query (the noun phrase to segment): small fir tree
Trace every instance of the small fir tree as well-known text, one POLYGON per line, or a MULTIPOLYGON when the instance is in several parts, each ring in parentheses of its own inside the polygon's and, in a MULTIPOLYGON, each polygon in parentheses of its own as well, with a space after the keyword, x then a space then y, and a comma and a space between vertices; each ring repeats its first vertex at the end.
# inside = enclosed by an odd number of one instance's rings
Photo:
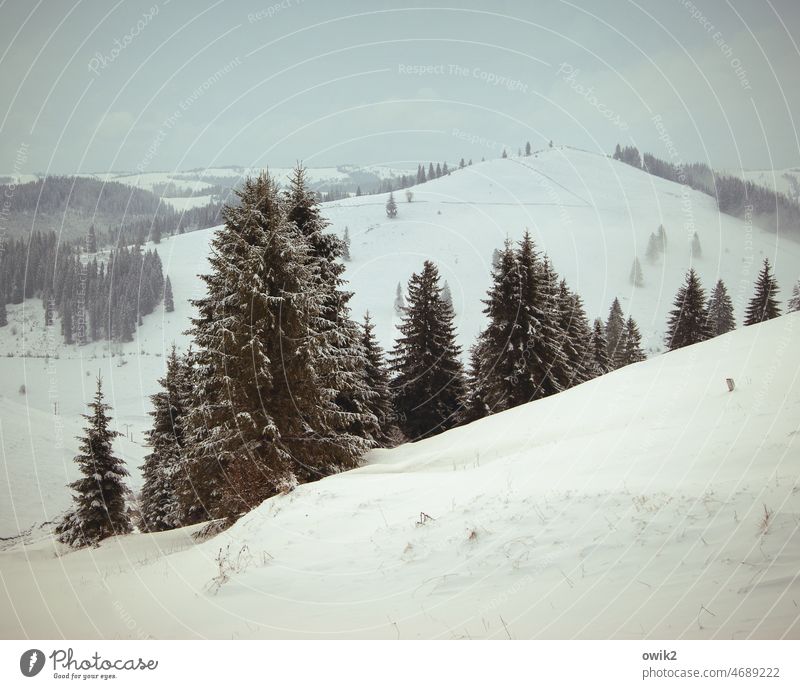
POLYGON ((174 312, 174 298, 170 279, 167 275, 165 282, 164 295, 164 306, 166 312, 174 312))
POLYGON ((397 206, 392 192, 390 192, 386 205, 386 211, 387 217, 391 218, 395 218, 397 215, 397 206))
POLYGON ((778 317, 781 312, 776 295, 778 291, 777 281, 772 274, 769 260, 765 258, 762 269, 757 278, 755 286, 755 292, 748 305, 745 316, 745 327, 778 317))
POLYGON ((126 508, 126 492, 125 479, 129 474, 122 460, 113 453, 113 439, 122 434, 110 429, 111 417, 106 413, 111 407, 104 402, 101 380, 98 376, 94 400, 89 405, 91 413, 82 415, 87 422, 84 435, 80 439, 79 454, 74 458, 83 477, 68 486, 74 491, 73 499, 74 507, 55 528, 58 539, 64 543, 76 547, 92 545, 109 536, 131 533, 132 527, 126 508))
POLYGON ((735 321, 732 301, 728 293, 724 282, 720 279, 717 283, 709 299, 707 306, 709 329, 709 333, 710 337, 715 337, 726 333, 735 329, 735 321))
POLYGON ((665 342, 668 350, 674 350, 709 339, 710 334, 708 324, 708 317, 705 306, 705 292, 694 269, 690 269, 687 273, 684 283, 677 292, 669 317, 665 342))
POLYGON ((608 359, 613 368, 618 358, 618 349, 620 349, 620 342, 624 333, 625 325, 623 314, 619 301, 615 298, 610 308, 608 317, 605 326, 605 335, 608 347, 608 359))

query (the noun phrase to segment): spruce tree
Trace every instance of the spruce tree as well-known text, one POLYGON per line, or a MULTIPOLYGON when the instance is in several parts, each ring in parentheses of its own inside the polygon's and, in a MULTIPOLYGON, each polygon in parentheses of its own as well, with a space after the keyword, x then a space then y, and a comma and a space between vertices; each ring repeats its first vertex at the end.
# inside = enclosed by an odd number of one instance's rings
POLYGON ((641 335, 637 325, 633 318, 629 316, 626 322, 621 347, 620 346, 621 354, 617 363, 617 368, 641 361, 645 361, 646 357, 641 347, 641 335))
POLYGON ((165 312, 174 312, 174 298, 170 279, 167 275, 165 282, 164 293, 164 304, 165 312))
POLYGON ((564 389, 592 379, 592 331, 588 322, 581 297, 567 288, 566 280, 562 280, 559 289, 559 327, 563 334, 563 341, 562 350, 567 360, 567 365, 564 369, 564 376, 561 382, 564 389))
POLYGON ((167 359, 165 376, 159 380, 162 390, 151 396, 153 425, 147 434, 147 442, 152 452, 147 455, 141 468, 144 481, 140 501, 140 508, 144 531, 163 531, 181 525, 178 492, 179 475, 185 446, 184 431, 184 418, 189 390, 185 374, 186 370, 174 345, 167 359))
MULTIPOLYGON (((312 363, 322 386, 333 394, 333 404, 329 412, 328 424, 333 433, 357 436, 368 442, 375 442, 380 432, 377 419, 369 412, 368 398, 372 393, 366 384, 364 374, 366 363, 360 328, 350 317, 349 302, 353 294, 344 289, 344 266, 341 260, 347 245, 328 230, 329 222, 323 218, 317 199, 307 184, 305 170, 299 166, 294 171, 286 197, 288 218, 310 245, 312 267, 315 274, 315 284, 305 287, 313 290, 318 296, 320 311, 312 326, 319 336, 312 363)), ((357 450, 363 453, 365 446, 357 450)))
POLYGON ((617 298, 615 298, 610 308, 608 317, 605 326, 605 335, 608 347, 608 359, 613 369, 618 358, 618 349, 620 349, 620 342, 624 332, 625 326, 625 322, 620 304, 617 298))
POLYGON ((208 516, 232 519, 276 493, 338 470, 355 466, 366 445, 352 434, 334 431, 349 420, 335 402, 340 389, 324 385, 331 371, 321 370, 331 339, 322 329, 331 292, 322 288, 320 252, 331 242, 330 235, 313 232, 307 237, 299 226, 309 207, 293 206, 296 218, 289 220, 287 204, 274 181, 264 174, 246 181, 238 194, 239 204, 223 208, 225 223, 211 241, 210 273, 201 277, 207 286, 207 296, 194 302, 198 312, 191 330, 197 350, 193 356, 193 402, 187 417, 187 479, 197 490, 208 516))
POLYGON ((344 231, 342 251, 341 255, 343 260, 349 262, 351 259, 350 249, 351 243, 349 231, 349 227, 346 226, 344 231))
POLYGON ((521 307, 519 320, 520 330, 525 342, 522 359, 524 364, 517 376, 521 390, 517 396, 525 401, 542 398, 561 391, 569 364, 561 344, 566 335, 560 328, 559 291, 558 278, 547 257, 539 261, 530 233, 526 231, 518 245, 516 255, 520 278, 521 307))
POLYGON ((513 246, 508 238, 499 259, 499 266, 492 271, 492 284, 484 301, 488 325, 481 335, 475 351, 480 352, 482 359, 473 369, 482 371, 484 389, 482 395, 484 402, 492 412, 497 412, 531 401, 536 389, 526 383, 531 379, 524 375, 525 362, 523 358, 528 346, 528 329, 525 322, 526 314, 523 310, 521 274, 513 246))
POLYGON ((792 292, 792 296, 788 302, 787 312, 795 312, 800 311, 800 278, 794 284, 792 292))
POLYGON ((452 294, 448 282, 445 280, 442 290, 442 297, 450 309, 455 313, 454 308, 453 299, 452 294))
POLYGON ((87 422, 84 435, 80 439, 79 454, 74 458, 83 477, 68 486, 74 491, 73 499, 74 507, 55 528, 59 541, 75 547, 92 545, 109 536, 131 533, 132 527, 126 508, 126 493, 125 478, 129 475, 123 461, 113 454, 113 439, 121 434, 110 428, 111 419, 106 413, 111 407, 104 402, 101 380, 98 376, 94 400, 88 405, 92 413, 82 415, 87 422))
POLYGON ((386 211, 387 217, 391 218, 395 218, 397 215, 397 206, 394 198, 393 193, 390 192, 386 205, 386 211))
POLYGON ((442 298, 438 270, 432 262, 425 261, 422 272, 412 275, 408 285, 408 303, 399 328, 401 332, 391 356, 392 385, 399 426, 406 436, 413 440, 439 433, 455 425, 457 413, 463 400, 465 389, 464 373, 459 359, 460 349, 456 343, 452 312, 442 298))
POLYGON ((367 311, 362 328, 362 343, 365 354, 365 382, 367 387, 372 393, 367 400, 368 411, 377 419, 377 430, 375 440, 379 445, 386 446, 390 444, 390 434, 393 424, 394 416, 389 381, 389 375, 385 361, 384 353, 377 340, 374 333, 374 326, 367 311))
POLYGON ((715 337, 724 334, 735 329, 735 321, 732 301, 728 293, 725 285, 723 281, 719 279, 709 299, 707 306, 709 329, 709 337, 715 337))
POLYGON ((483 333, 479 333, 476 343, 470 349, 470 356, 467 380, 467 390, 464 403, 458 415, 458 425, 466 424, 485 417, 491 414, 493 410, 488 406, 485 400, 486 390, 485 380, 481 370, 483 355, 481 348, 484 341, 483 333))
POLYGON ((666 231, 663 225, 664 224, 660 224, 657 231, 656 236, 657 241, 659 248, 660 253, 665 253, 667 248, 667 236, 666 231))
POLYGON ((629 274, 629 280, 630 284, 636 287, 644 287, 644 280, 641 265, 638 258, 639 257, 635 257, 629 274))
POLYGON ((710 334, 708 323, 708 318, 705 306, 705 292, 694 269, 690 269, 686 275, 685 281, 678 291, 673 304, 675 308, 670 312, 665 339, 666 346, 670 350, 674 350, 709 339, 710 334))
POLYGON ((404 297, 401 284, 402 283, 398 282, 394 301, 394 311, 396 315, 401 316, 404 312, 406 308, 405 298, 404 297))
POLYGON ((611 369, 608 354, 608 344, 605 335, 605 328, 601 318, 596 318, 593 325, 591 341, 591 351, 592 355, 591 370, 593 377, 597 377, 608 373, 611 369))
POLYGON ((525 147, 525 154, 526 156, 530 156, 531 154, 531 145, 529 141, 527 141, 525 147))
POLYGON ((777 282, 772 274, 769 260, 765 258, 764 263, 755 283, 755 292, 748 305, 745 316, 744 326, 753 325, 779 316, 781 312, 776 295, 778 291, 777 282))
POLYGON ((96 231, 93 223, 88 230, 87 239, 87 252, 91 254, 95 254, 98 248, 97 245, 97 240, 96 231))

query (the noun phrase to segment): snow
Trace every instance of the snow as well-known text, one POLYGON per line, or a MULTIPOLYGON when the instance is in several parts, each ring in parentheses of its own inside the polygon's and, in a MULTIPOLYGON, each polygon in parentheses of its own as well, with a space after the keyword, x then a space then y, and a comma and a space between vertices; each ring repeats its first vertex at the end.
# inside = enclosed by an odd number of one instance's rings
POLYGON ((226 532, 199 544, 190 537, 197 527, 153 535, 135 534, 106 541, 100 548, 71 552, 45 538, 11 545, 0 552, 4 589, 0 596, 0 636, 43 638, 273 638, 799 638, 800 624, 796 604, 800 591, 800 487, 798 473, 800 315, 792 314, 626 368, 567 391, 417 443, 371 453, 367 466, 313 483, 264 502, 226 532), (736 380, 735 392, 727 391, 726 377, 736 380))

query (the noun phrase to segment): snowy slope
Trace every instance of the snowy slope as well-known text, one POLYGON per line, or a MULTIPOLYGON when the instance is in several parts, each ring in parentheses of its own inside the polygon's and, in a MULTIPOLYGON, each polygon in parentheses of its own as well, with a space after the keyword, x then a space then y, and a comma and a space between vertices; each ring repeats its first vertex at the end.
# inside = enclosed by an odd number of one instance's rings
MULTIPOLYGON (((354 316, 358 318, 369 308, 384 348, 390 348, 397 333, 392 304, 397 283, 405 283, 427 257, 437 261, 453 292, 459 340, 465 353, 483 324, 482 301, 489 283, 491 251, 508 236, 516 240, 528 226, 542 251, 548 251, 557 269, 584 298, 589 316, 605 315, 614 296, 637 318, 650 354, 661 349, 668 310, 689 264, 688 237, 696 228, 701 238, 704 257, 694 263, 707 289, 721 275, 734 298, 739 322, 764 255, 774 263, 784 301, 800 272, 800 246, 717 212, 712 198, 603 156, 565 148, 540 152, 537 157, 487 161, 413 188, 414 200, 409 204, 398 191, 399 217, 390 221, 383 212, 387 195, 366 196, 324 205, 335 232, 350 231, 352 260, 347 266, 354 316), (664 262, 650 267, 643 258, 647 239, 660 223, 665 224, 669 242, 664 262), (641 256, 646 286, 634 289, 627 278, 635 254, 641 256)), ((148 425, 149 395, 157 390, 157 379, 163 372, 163 357, 173 342, 184 348, 191 310, 187 300, 201 295, 202 283, 196 276, 205 271, 211 229, 168 238, 157 247, 173 285, 176 311, 166 315, 159 307, 136 332, 136 341, 127 345, 92 344, 82 348, 51 344, 59 337, 45 333, 40 300, 9 307, 9 326, 0 329, 0 395, 24 404, 14 408, 51 414, 55 395, 63 419, 76 419, 92 396, 94 376, 102 370, 118 428, 139 444, 148 425), (60 356, 54 364, 41 357, 50 352, 60 356), (26 383, 27 395, 21 400, 17 389, 26 383)), ((26 427, 10 409, 6 443, 26 444, 26 427), (12 437, 14 429, 21 429, 22 437, 12 437)), ((28 496, 36 488, 32 474, 18 471, 11 486, 12 495, 28 496)), ((65 474, 63 455, 35 452, 36 461, 53 469, 48 475, 65 474)), ((29 506, 19 512, 30 522, 47 520, 41 507, 29 506)), ((0 537, 17 531, 7 512, 0 512, 0 537)), ((50 503, 50 515, 70 504, 65 490, 50 503)), ((147 448, 135 445, 132 456, 143 456, 147 448)))
POLYGON ((0 570, 6 587, 0 595, 0 637, 101 637, 544 638, 800 638, 800 536, 800 455, 799 314, 793 314, 629 367, 560 394, 411 445, 370 454, 368 466, 314 483, 265 502, 226 532, 202 544, 192 544, 189 529, 157 535, 134 535, 107 541, 100 547, 52 557, 59 547, 46 540, 0 550, 0 570), (737 389, 729 394, 724 378, 734 377, 737 389))
POLYGON ((397 281, 405 283, 427 257, 437 262, 453 293, 460 343, 466 348, 472 343, 483 322, 480 303, 488 288, 492 249, 501 246, 505 238, 519 239, 527 226, 541 251, 549 253, 558 271, 583 298, 590 316, 606 316, 614 297, 639 321, 646 347, 652 352, 661 350, 666 318, 690 262, 690 241, 695 230, 700 238, 703 256, 693 262, 707 290, 721 277, 725 279, 740 321, 764 256, 772 261, 783 292, 778 296, 787 300, 793 283, 800 275, 800 243, 772 235, 735 218, 718 213, 713 198, 600 155, 566 148, 543 151, 537 157, 500 159, 478 164, 412 189, 414 201, 407 203, 403 192, 396 193, 400 213, 390 221, 383 210, 388 195, 362 197, 326 204, 325 212, 339 234, 349 227, 352 259, 347 275, 355 293, 352 305, 357 316, 369 309, 377 322, 377 333, 387 348, 395 337, 392 308, 397 281), (649 235, 664 224, 669 243, 664 260, 649 266, 644 255, 649 235), (641 259, 646 286, 637 289, 628 282, 634 255, 641 259))

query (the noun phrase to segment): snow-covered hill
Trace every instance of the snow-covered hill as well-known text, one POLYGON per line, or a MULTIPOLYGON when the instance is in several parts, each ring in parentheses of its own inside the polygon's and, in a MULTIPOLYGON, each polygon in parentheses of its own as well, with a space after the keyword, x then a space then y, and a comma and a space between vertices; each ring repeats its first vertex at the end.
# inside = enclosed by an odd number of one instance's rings
MULTIPOLYGON (((389 220, 384 210, 387 195, 366 196, 325 204, 324 211, 338 234, 349 228, 352 260, 347 267, 355 318, 370 310, 383 346, 390 348, 397 334, 393 302, 397 282, 405 283, 427 257, 437 262, 453 293, 459 341, 466 352, 483 323, 481 300, 488 286, 492 251, 507 238, 517 239, 529 227, 542 251, 548 251, 561 275, 583 296, 590 316, 605 316, 615 295, 638 321, 651 354, 661 349, 667 314, 690 261, 689 238, 697 230, 704 254, 693 262, 708 289, 722 276, 733 296, 739 323, 763 257, 773 261, 784 301, 800 272, 800 245, 718 212, 711 198, 606 157, 566 148, 555 148, 527 158, 498 159, 477 164, 412 189, 411 203, 398 191, 399 217, 389 220), (643 258, 648 236, 663 222, 669 242, 664 261, 650 266, 643 258), (642 260, 646 286, 637 289, 627 281, 634 255, 642 260)), ((44 327, 40 300, 9 307, 9 326, 0 329, 0 394, 8 402, 2 418, 5 444, 15 448, 10 460, 37 471, 11 471, 7 488, 15 502, 0 504, 0 536, 7 536, 59 514, 69 503, 68 491, 59 489, 75 470, 70 459, 76 446, 73 432, 64 434, 64 453, 46 452, 29 438, 28 414, 43 413, 42 431, 54 423, 75 423, 93 394, 95 374, 102 372, 118 429, 133 439, 123 450, 138 486, 138 466, 146 451, 142 435, 149 425, 149 395, 155 392, 172 341, 184 348, 191 310, 187 300, 201 295, 202 285, 196 274, 205 271, 211 229, 168 238, 157 246, 175 293, 175 313, 165 314, 161 308, 146 317, 132 344, 95 343, 81 348, 58 345, 58 322, 49 334, 44 327), (41 479, 48 482, 48 500, 35 499, 41 479), (55 403, 60 416, 52 417, 55 403)))
POLYGON ((623 369, 550 398, 523 406, 421 442, 371 454, 365 467, 325 479, 268 500, 224 533, 199 545, 190 538, 197 527, 154 535, 134 535, 108 540, 99 548, 66 553, 47 539, 1 550, 0 636, 7 638, 165 637, 550 638, 800 638, 800 496, 798 439, 800 435, 800 314, 793 314, 623 369), (727 391, 727 377, 735 379, 736 391, 727 391))

